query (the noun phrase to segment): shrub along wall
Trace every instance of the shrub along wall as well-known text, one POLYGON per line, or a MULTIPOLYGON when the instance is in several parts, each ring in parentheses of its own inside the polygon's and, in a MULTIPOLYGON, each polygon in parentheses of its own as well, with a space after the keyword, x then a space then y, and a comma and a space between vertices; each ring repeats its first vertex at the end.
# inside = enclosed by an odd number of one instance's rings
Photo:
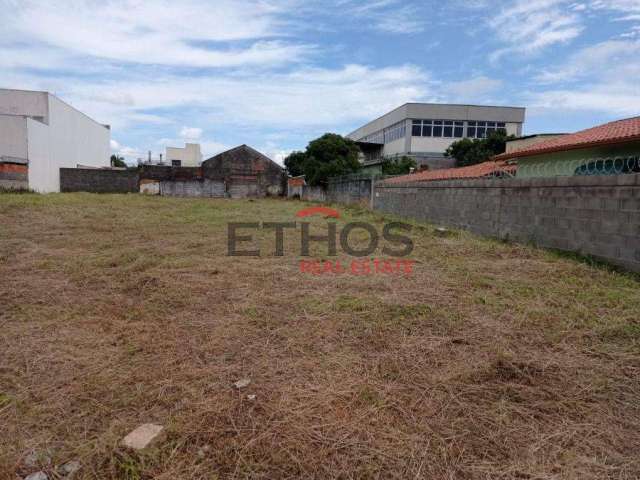
POLYGON ((452 227, 466 229, 478 234, 522 242, 530 242, 538 246, 570 251, 592 256, 640 273, 640 174, 613 176, 587 176, 500 180, 476 180, 398 184, 377 183, 374 196, 374 208, 381 211, 452 227))

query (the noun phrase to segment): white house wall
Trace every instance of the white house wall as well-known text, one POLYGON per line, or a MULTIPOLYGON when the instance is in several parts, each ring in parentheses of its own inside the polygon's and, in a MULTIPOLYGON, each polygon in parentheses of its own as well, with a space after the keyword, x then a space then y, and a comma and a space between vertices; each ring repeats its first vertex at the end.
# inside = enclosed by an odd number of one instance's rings
POLYGON ((25 160, 28 158, 27 143, 27 127, 25 118, 11 115, 0 115, 0 157, 11 157, 25 160))
MULTIPOLYGON (((28 181, 30 189, 41 193, 55 191, 55 182, 52 181, 50 172, 52 171, 50 153, 49 126, 27 117, 28 145, 28 156, 29 160, 28 181)), ((59 183, 59 172, 57 176, 59 183)))
POLYGON ((405 136, 399 139, 384 145, 383 156, 391 156, 406 153, 405 146, 405 136))
POLYGON ((48 94, 45 92, 39 92, 15 90, 0 89, 0 114, 37 117, 46 123, 48 120, 48 94))
POLYGON ((49 125, 45 125, 39 122, 29 119, 28 124, 29 166, 29 188, 44 193, 60 191, 60 168, 74 168, 79 165, 99 168, 110 166, 110 130, 82 113, 53 96, 49 96, 49 125))

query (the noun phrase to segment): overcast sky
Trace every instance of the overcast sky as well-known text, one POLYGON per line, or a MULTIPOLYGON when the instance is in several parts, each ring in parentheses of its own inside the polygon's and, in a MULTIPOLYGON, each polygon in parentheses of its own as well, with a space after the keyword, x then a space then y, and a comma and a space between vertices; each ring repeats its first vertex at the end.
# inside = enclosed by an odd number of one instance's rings
POLYGON ((277 160, 291 150, 304 148, 308 141, 327 131, 346 134, 364 123, 404 103, 418 101, 528 106, 526 133, 573 131, 607 121, 640 114, 640 0, 590 0, 579 2, 556 0, 369 0, 0 0, 0 87, 48 90, 103 123, 112 124, 112 148, 132 161, 147 151, 162 152, 167 144, 181 146, 185 141, 200 142, 207 156, 246 142, 277 160))

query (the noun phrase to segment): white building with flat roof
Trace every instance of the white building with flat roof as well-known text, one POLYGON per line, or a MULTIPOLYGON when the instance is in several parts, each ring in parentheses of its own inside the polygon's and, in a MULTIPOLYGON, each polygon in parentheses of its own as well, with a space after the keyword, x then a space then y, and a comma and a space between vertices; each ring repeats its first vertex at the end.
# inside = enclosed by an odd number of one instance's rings
POLYGON ((41 193, 60 192, 60 168, 75 168, 81 166, 100 168, 110 166, 110 127, 97 122, 48 92, 0 89, 0 186, 6 185, 28 188, 41 193), (23 172, 23 177, 16 177, 18 171, 23 172))
POLYGON ((384 158, 407 156, 413 158, 420 167, 433 169, 453 167, 456 162, 443 156, 446 149, 454 142, 463 138, 484 138, 492 132, 501 129, 510 134, 521 136, 525 117, 525 108, 513 107, 414 103, 407 103, 354 131, 347 137, 357 142, 364 154, 364 164, 374 164, 384 158))
POLYGON ((184 148, 168 147, 166 149, 166 154, 165 161, 169 166, 198 167, 202 162, 202 157, 201 148, 199 144, 186 143, 184 148))

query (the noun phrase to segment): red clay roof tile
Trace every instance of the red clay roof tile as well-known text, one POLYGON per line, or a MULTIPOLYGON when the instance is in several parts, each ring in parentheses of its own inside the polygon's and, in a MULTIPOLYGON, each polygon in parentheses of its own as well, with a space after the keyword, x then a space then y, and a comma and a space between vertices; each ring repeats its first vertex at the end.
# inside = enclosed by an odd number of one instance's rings
POLYGON ((490 176, 502 172, 515 173, 518 165, 508 165, 504 162, 498 162, 491 161, 466 167, 436 170, 431 170, 403 176, 387 179, 384 183, 394 184, 457 179, 474 178, 480 178, 490 176))
POLYGON ((502 154, 494 157, 494 160, 503 160, 524 157, 573 149, 586 148, 593 146, 605 145, 628 142, 629 141, 640 140, 640 116, 627 119, 619 120, 564 136, 548 140, 514 152, 502 154))

